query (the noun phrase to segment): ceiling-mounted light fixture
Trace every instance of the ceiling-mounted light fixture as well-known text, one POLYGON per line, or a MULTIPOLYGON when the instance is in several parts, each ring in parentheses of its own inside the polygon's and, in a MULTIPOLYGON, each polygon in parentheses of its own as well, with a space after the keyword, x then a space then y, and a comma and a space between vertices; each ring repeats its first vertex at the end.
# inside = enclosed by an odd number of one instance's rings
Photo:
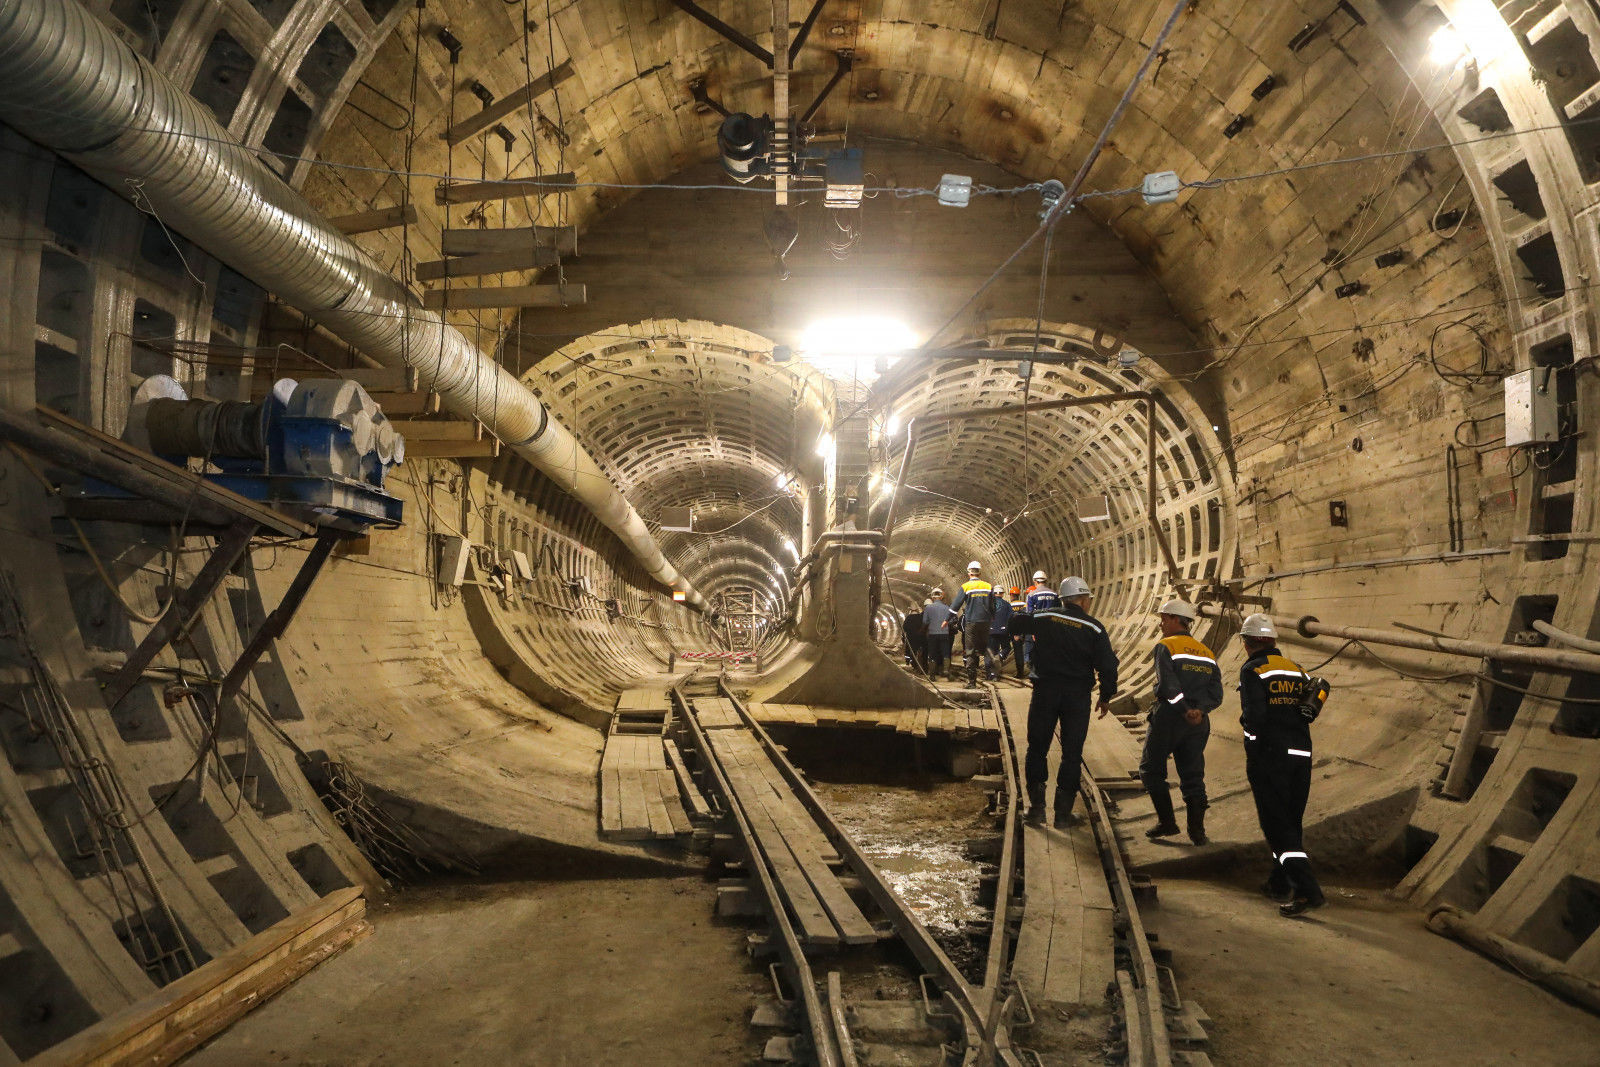
POLYGON ((686 593, 675 589, 672 593, 672 599, 676 602, 686 602, 687 598, 686 593))
POLYGON ((1468 54, 1466 42, 1454 25, 1447 23, 1434 31, 1429 40, 1428 54, 1431 61, 1440 66, 1453 66, 1468 54))
POLYGON ((921 561, 917 560, 908 559, 903 562, 903 570, 907 573, 920 573, 921 561))

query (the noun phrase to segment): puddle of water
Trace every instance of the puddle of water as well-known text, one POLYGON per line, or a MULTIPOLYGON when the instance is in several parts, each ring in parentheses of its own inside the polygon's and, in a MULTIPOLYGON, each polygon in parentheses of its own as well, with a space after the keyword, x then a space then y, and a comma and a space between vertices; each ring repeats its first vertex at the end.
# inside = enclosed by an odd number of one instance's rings
POLYGON ((968 840, 993 834, 993 818, 985 813, 987 799, 982 788, 967 782, 939 783, 918 788, 817 782, 814 787, 835 818, 879 869, 886 881, 969 978, 982 976, 983 950, 966 935, 965 923, 990 921, 991 911, 977 903, 983 864, 967 857, 968 840))

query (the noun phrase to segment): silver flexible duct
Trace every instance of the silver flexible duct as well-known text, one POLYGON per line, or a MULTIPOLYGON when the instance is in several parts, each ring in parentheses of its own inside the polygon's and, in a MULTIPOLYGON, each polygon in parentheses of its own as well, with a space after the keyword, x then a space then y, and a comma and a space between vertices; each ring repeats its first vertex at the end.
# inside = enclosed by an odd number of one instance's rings
POLYGON ((58 152, 118 191, 142 199, 169 226, 384 365, 416 368, 422 385, 440 394, 445 409, 480 420, 495 436, 585 505, 663 585, 685 591, 690 604, 703 608, 706 602, 670 564, 638 514, 587 451, 520 381, 482 353, 438 314, 418 308, 410 294, 216 122, 210 112, 135 53, 76 0, 0 0, 0 117, 26 136, 58 152))

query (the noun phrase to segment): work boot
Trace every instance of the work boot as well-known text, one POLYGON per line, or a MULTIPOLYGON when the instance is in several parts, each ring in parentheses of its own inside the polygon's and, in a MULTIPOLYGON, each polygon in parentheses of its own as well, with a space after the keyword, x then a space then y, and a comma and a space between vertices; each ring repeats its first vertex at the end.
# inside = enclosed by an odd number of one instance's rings
POLYGON ((1280 915, 1287 918, 1297 917, 1309 911, 1321 908, 1327 903, 1325 897, 1319 893, 1314 897, 1296 897, 1289 902, 1280 905, 1279 910, 1280 915))
POLYGON ((1046 811, 1044 805, 1040 802, 1035 802, 1030 804, 1023 821, 1029 826, 1043 828, 1045 821, 1046 811))
POLYGON ((1292 890, 1287 886, 1274 878, 1268 878, 1260 888, 1262 893, 1272 901, 1281 905, 1290 904, 1294 899, 1292 890))
POLYGON ((1067 830, 1079 826, 1082 822, 1082 817, 1069 810, 1064 812, 1058 809, 1056 813, 1053 825, 1055 830, 1067 830))
POLYGON ((1151 839, 1176 836, 1180 831, 1175 819, 1175 814, 1170 794, 1164 785, 1158 789, 1150 789, 1149 793, 1157 820, 1157 825, 1146 830, 1146 836, 1151 839))
POLYGON ((1197 846, 1202 846, 1208 843, 1208 838, 1205 832, 1204 823, 1205 808, 1195 809, 1190 808, 1186 811, 1187 833, 1192 843, 1197 846))

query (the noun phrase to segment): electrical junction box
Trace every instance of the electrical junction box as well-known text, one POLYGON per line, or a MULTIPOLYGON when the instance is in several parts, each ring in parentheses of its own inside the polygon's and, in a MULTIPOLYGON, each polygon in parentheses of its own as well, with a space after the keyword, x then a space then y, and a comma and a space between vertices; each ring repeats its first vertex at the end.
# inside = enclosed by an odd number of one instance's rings
POLYGON ((1536 368, 1508 376, 1504 379, 1506 448, 1557 441, 1559 437, 1559 425, 1553 372, 1546 368, 1536 368))
POLYGON ((439 585, 460 586, 463 582, 471 547, 465 538, 455 535, 446 535, 441 539, 439 562, 437 573, 439 585))
POLYGON ((861 151, 857 147, 830 152, 825 158, 825 207, 836 209, 860 208, 864 193, 864 169, 861 151))

